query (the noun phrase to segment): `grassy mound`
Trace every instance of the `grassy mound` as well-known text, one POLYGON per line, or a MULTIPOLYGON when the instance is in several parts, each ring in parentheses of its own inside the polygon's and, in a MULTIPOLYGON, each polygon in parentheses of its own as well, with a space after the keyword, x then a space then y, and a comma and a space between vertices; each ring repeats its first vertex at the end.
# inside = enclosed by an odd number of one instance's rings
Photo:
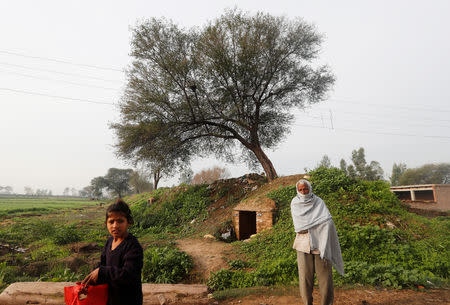
MULTIPOLYGON (((336 284, 364 284, 398 288, 418 286, 438 286, 448 281, 450 258, 450 238, 448 234, 450 225, 449 217, 439 217, 431 220, 407 212, 393 193, 390 192, 388 183, 382 181, 370 182, 351 179, 338 169, 320 168, 310 173, 314 192, 325 201, 332 215, 337 228, 345 265, 345 275, 341 276, 335 272, 334 276, 336 284)), ((208 285, 214 289, 239 288, 264 285, 275 285, 292 284, 298 282, 296 254, 292 247, 294 232, 290 211, 290 202, 296 193, 294 185, 280 188, 267 195, 277 203, 279 210, 278 218, 273 229, 260 234, 249 242, 237 242, 236 244, 247 257, 250 267, 238 270, 221 270, 211 276, 208 285)))

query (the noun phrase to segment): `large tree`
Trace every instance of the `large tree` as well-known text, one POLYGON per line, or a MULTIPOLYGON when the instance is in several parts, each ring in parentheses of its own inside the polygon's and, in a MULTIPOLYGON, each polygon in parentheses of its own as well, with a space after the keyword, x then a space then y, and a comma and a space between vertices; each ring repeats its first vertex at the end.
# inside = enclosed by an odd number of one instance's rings
POLYGON ((277 176, 276 170, 264 150, 275 148, 288 132, 293 121, 293 109, 298 108, 321 101, 335 80, 328 67, 319 65, 315 62, 322 39, 313 26, 299 19, 292 20, 261 13, 252 16, 237 10, 231 10, 201 28, 182 29, 173 23, 164 19, 151 19, 136 26, 132 31, 131 54, 134 60, 128 72, 128 82, 121 104, 121 122, 112 125, 117 134, 119 151, 132 137, 139 143, 129 155, 136 157, 136 152, 145 146, 145 151, 163 149, 162 142, 170 142, 176 150, 180 149, 190 156, 213 153, 217 156, 232 161, 240 154, 247 161, 260 163, 270 181, 277 176), (243 154, 236 153, 235 146, 242 148, 243 154))
POLYGON ((130 187, 129 182, 132 175, 134 171, 131 169, 126 169, 110 168, 107 173, 104 177, 106 184, 106 188, 111 192, 116 195, 120 198, 128 192, 130 191, 130 187))
POLYGON ((99 176, 94 178, 93 178, 90 183, 90 186, 92 190, 92 196, 97 198, 101 198, 103 195, 103 189, 106 188, 106 184, 107 185, 104 177, 103 176, 99 176))
POLYGON ((126 169, 110 168, 105 176, 94 177, 91 181, 92 194, 96 197, 102 197, 103 193, 104 188, 120 198, 124 195, 130 191, 130 181, 131 177, 134 172, 132 169, 126 169))

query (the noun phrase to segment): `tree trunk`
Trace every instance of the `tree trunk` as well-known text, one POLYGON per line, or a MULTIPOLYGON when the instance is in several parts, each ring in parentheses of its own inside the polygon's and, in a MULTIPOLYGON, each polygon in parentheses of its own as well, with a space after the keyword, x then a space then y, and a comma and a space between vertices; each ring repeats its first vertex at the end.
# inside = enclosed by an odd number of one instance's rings
POLYGON ((268 181, 271 181, 278 177, 275 169, 272 163, 265 153, 263 151, 260 146, 258 146, 251 149, 261 164, 266 174, 268 181))
POLYGON ((153 175, 154 179, 154 190, 156 190, 158 186, 159 181, 161 177, 160 174, 160 170, 156 170, 153 175))

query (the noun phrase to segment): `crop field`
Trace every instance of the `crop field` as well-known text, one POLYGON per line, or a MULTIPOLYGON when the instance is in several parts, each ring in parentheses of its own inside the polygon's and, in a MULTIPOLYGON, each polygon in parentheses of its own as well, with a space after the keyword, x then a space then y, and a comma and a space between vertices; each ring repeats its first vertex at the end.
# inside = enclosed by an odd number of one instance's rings
POLYGON ((54 197, 42 198, 20 197, 14 197, 0 197, 0 218, 6 216, 13 216, 21 214, 26 214, 39 213, 43 214, 52 212, 63 209, 70 209, 97 205, 99 201, 92 201, 88 199, 70 198, 64 198, 54 197))

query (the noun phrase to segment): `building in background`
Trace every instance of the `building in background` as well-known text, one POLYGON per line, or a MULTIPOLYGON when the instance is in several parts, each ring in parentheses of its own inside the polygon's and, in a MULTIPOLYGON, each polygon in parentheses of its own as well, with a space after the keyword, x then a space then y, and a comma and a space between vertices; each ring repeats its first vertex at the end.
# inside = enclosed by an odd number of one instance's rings
POLYGON ((446 212, 450 211, 450 184, 424 184, 422 185, 415 185, 393 186, 389 189, 396 194, 399 199, 410 207, 414 209, 428 210, 433 211, 446 212))

